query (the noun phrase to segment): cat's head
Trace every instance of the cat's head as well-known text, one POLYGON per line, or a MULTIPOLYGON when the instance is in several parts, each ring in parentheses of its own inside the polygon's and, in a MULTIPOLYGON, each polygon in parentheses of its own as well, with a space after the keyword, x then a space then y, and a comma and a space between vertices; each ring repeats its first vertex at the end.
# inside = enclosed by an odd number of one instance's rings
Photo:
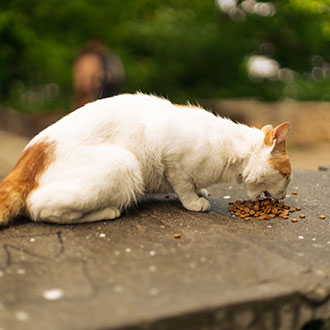
POLYGON ((291 166, 286 148, 286 141, 291 126, 290 123, 284 123, 274 128, 270 125, 263 127, 262 131, 264 135, 263 140, 253 153, 247 167, 243 173, 244 183, 245 183, 248 197, 252 200, 257 200, 263 192, 264 193, 278 200, 284 199, 286 195, 286 191, 291 177, 291 166))

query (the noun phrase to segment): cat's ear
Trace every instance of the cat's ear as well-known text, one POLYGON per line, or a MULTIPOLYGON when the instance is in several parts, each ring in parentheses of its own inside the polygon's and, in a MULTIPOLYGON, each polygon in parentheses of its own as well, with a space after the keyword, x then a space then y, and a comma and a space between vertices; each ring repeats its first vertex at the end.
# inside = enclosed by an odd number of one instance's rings
POLYGON ((287 137, 291 127, 291 123, 286 122, 286 123, 281 124, 274 129, 268 130, 270 129, 265 129, 266 125, 262 130, 265 132, 264 143, 268 146, 273 146, 275 147, 279 145, 285 144, 287 137))
POLYGON ((279 144, 286 141, 287 137, 291 127, 291 124, 287 122, 280 125, 275 128, 275 132, 274 137, 276 141, 276 144, 279 144))

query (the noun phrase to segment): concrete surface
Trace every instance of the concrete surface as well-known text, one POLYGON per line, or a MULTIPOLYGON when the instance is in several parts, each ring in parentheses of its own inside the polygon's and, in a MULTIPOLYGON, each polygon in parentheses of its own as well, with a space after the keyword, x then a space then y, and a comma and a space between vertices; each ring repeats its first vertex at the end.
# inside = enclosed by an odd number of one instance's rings
POLYGON ((195 213, 184 210, 176 198, 149 199, 142 202, 119 219, 112 221, 78 225, 54 225, 43 223, 32 223, 22 218, 16 220, 11 227, 0 228, 0 330, 16 330, 141 329, 301 329, 307 322, 330 319, 330 172, 296 170, 289 191, 296 190, 298 194, 289 196, 285 202, 292 206, 300 206, 306 217, 296 223, 278 218, 268 221, 254 220, 246 222, 230 215, 227 210, 227 201, 244 197, 242 187, 235 185, 216 186, 211 189, 212 213, 195 213), (327 215, 327 220, 319 219, 320 214, 327 215), (182 238, 173 238, 178 232, 182 238))

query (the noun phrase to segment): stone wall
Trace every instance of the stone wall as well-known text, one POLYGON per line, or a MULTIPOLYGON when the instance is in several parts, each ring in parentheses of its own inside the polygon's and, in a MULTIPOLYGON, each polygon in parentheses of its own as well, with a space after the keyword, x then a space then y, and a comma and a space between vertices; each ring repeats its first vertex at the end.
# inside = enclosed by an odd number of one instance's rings
POLYGON ((236 121, 260 128, 268 123, 274 126, 287 121, 292 124, 292 130, 290 134, 290 145, 301 145, 312 144, 320 142, 330 142, 330 103, 326 102, 273 102, 267 103, 254 100, 229 100, 213 101, 209 101, 201 102, 202 105, 213 112, 230 118, 236 121))

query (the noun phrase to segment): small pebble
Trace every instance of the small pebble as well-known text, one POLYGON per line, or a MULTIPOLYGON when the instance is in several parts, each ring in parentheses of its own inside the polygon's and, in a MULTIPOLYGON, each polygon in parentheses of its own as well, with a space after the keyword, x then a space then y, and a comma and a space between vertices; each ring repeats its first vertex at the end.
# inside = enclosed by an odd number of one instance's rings
POLYGON ((159 294, 159 289, 157 288, 151 288, 149 289, 149 293, 151 296, 155 296, 159 294))
POLYGON ((28 321, 29 319, 30 318, 28 313, 24 311, 16 311, 15 314, 16 319, 18 319, 20 321, 28 321))
POLYGON ((153 265, 152 264, 149 268, 150 273, 151 272, 155 272, 157 269, 157 267, 153 265))
POLYGON ((43 292, 43 297, 48 300, 56 300, 60 299, 63 295, 64 293, 62 289, 51 289, 43 292))

